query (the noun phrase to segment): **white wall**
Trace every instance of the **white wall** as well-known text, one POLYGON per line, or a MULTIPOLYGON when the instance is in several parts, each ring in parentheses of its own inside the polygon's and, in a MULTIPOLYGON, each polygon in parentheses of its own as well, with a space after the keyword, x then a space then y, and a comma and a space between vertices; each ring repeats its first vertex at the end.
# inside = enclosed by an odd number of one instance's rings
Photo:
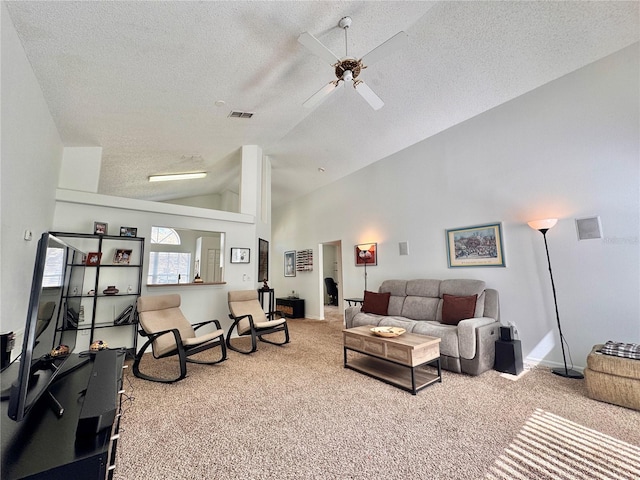
POLYGON ((3 2, 0 7, 1 27, 1 124, 0 205, 1 218, 0 235, 0 331, 19 331, 24 328, 27 310, 37 240, 41 233, 50 229, 54 213, 55 201, 55 192, 62 154, 62 144, 38 83, 33 73, 3 2), (33 232, 33 240, 26 242, 23 238, 25 229, 33 232))
MULTIPOLYGON (((169 226, 179 229, 213 231, 225 233, 225 255, 229 250, 229 245, 245 245, 256 237, 255 219, 248 215, 219 212, 191 207, 165 204, 98 195, 84 194, 80 197, 83 203, 68 201, 74 196, 69 192, 59 190, 53 225, 54 231, 93 233, 93 221, 100 221, 108 223, 110 232, 118 232, 120 226, 136 227, 138 237, 145 237, 145 263, 143 267, 142 295, 157 295, 171 293, 180 293, 182 302, 181 309, 192 323, 218 318, 225 330, 231 325, 228 316, 227 291, 257 288, 254 271, 257 271, 257 256, 251 255, 251 264, 232 264, 225 260, 224 277, 225 285, 191 285, 168 287, 160 286, 146 287, 148 268, 147 260, 150 249, 149 239, 151 227, 155 225, 169 226), (126 209, 119 205, 119 200, 126 200, 126 209), (161 212, 162 208, 170 208, 174 213, 161 212), (110 203, 110 199, 112 206, 98 206, 110 203)), ((95 337, 106 341, 112 346, 130 346, 131 340, 129 328, 103 329, 96 333, 95 337)), ((82 343, 83 337, 81 336, 76 347, 81 350, 89 346, 82 343)), ((73 239, 67 239, 70 244, 74 245, 73 239)))
MULTIPOLYGON (((528 220, 558 216, 559 224, 547 234, 557 291, 560 317, 576 366, 584 366, 591 345, 608 340, 640 342, 639 231, 639 50, 638 43, 443 132, 273 212, 273 264, 279 265, 285 250, 309 248, 328 241, 342 239, 343 296, 361 296, 364 284, 363 269, 354 267, 353 244, 378 242, 378 266, 368 268, 368 288, 375 289, 386 278, 479 278, 500 292, 503 323, 512 322, 517 325, 525 356, 551 363, 562 361, 542 235, 526 226, 528 220), (447 268, 445 229, 502 221, 507 268, 447 268), (605 238, 599 240, 577 241, 574 218, 600 215, 605 238), (398 242, 409 241, 410 256, 399 256, 398 242)), ((273 286, 280 291, 296 290, 305 299, 308 316, 320 310, 316 276, 284 278, 280 270, 273 278, 273 286)))

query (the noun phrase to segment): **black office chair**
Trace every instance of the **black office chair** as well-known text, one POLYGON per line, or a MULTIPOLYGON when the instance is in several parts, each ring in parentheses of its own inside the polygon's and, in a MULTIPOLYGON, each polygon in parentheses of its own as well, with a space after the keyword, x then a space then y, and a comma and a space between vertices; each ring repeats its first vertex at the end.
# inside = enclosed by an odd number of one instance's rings
POLYGON ((329 297, 329 305, 338 306, 338 293, 337 284, 332 277, 328 277, 324 279, 327 292, 327 294, 329 297))

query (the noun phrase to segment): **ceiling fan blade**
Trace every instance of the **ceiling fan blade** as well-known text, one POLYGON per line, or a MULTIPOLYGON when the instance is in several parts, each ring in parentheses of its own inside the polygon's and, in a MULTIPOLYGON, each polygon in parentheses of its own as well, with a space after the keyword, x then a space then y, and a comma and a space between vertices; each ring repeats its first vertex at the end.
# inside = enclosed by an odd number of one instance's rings
POLYGON ((359 94, 365 99, 374 110, 379 110, 385 103, 375 94, 371 88, 362 81, 360 81, 356 84, 358 85, 354 84, 354 87, 359 94))
POLYGON ((339 89, 345 82, 339 81, 332 81, 323 87, 303 103, 303 106, 307 108, 314 108, 324 100, 332 93, 339 89))
POLYGON ((406 46, 408 42, 408 35, 403 31, 401 31, 374 49, 363 57, 362 57, 361 61, 364 65, 369 66, 394 52, 395 51, 406 46))
POLYGON ((310 51, 317 56, 332 65, 333 65, 341 60, 316 38, 308 32, 304 32, 298 37, 298 41, 303 45, 310 51))

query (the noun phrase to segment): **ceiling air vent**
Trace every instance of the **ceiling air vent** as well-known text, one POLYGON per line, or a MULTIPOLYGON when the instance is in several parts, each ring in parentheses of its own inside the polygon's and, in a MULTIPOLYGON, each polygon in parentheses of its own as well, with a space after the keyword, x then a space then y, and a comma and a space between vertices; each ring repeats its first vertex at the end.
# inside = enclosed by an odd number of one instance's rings
POLYGON ((231 111, 228 117, 233 118, 251 118, 254 114, 255 113, 247 112, 235 111, 231 111))

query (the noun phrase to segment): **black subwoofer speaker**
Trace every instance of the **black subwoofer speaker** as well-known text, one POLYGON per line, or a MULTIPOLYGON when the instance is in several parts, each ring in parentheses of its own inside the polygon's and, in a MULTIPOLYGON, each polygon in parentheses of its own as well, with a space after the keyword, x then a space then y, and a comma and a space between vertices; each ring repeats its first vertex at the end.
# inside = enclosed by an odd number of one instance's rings
POLYGON ((500 339, 504 341, 510 341, 514 340, 513 336, 514 332, 512 326, 501 326, 500 329, 500 339))
POLYGON ((521 346, 520 340, 507 341, 499 340, 495 344, 495 364, 494 368, 498 371, 515 375, 519 375, 523 370, 523 364, 521 346))

